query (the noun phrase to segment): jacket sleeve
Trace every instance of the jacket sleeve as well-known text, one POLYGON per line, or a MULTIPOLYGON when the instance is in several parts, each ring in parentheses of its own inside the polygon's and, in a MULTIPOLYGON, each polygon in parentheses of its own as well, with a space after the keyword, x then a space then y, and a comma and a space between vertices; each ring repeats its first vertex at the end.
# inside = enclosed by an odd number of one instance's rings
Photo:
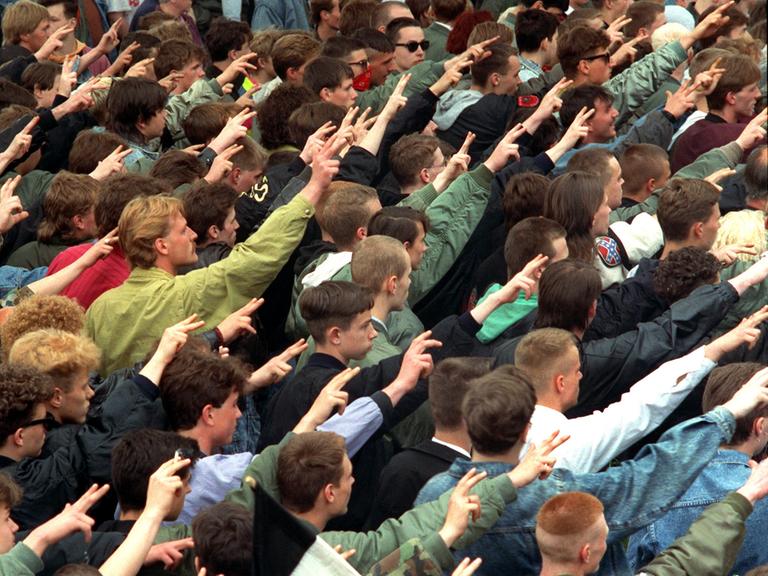
POLYGON ((219 100, 223 95, 221 88, 215 79, 208 80, 204 79, 200 79, 191 86, 188 90, 181 94, 175 95, 170 98, 165 108, 167 112, 166 121, 166 125, 175 141, 181 140, 185 137, 183 129, 183 122, 195 106, 205 103, 219 100))
POLYGON ((702 576, 728 574, 735 562, 746 534, 745 521, 752 511, 752 504, 737 492, 732 492, 722 501, 708 507, 690 527, 687 533, 678 539, 655 559, 645 567, 642 573, 654 576, 685 576, 693 574, 702 576))
MULTIPOLYGON (((405 88, 404 96, 409 97, 425 90, 440 78, 444 72, 442 62, 435 63, 430 61, 425 61, 416 65, 407 72, 411 74, 411 78, 405 88)), ((373 88, 359 94, 355 103, 362 111, 371 106, 371 115, 375 115, 381 112, 387 100, 393 92, 403 73, 398 74, 390 74, 383 85, 373 88)))
MULTIPOLYGON (((376 530, 362 533, 344 531, 320 533, 320 537, 332 546, 341 544, 343 549, 356 549, 357 553, 349 559, 350 564, 359 571, 364 573, 374 564, 397 549, 411 538, 421 538, 425 540, 433 539, 429 548, 439 553, 438 558, 445 569, 452 567, 452 559, 448 560, 450 552, 437 533, 443 525, 451 492, 449 491, 436 500, 419 505, 396 519, 388 519, 376 530), (444 566, 442 558, 448 563, 444 566)), ((476 522, 471 522, 466 532, 455 545, 456 549, 466 548, 482 536, 498 519, 504 511, 506 505, 516 499, 518 493, 507 476, 504 475, 481 481, 472 492, 480 496, 483 513, 476 522)))
POLYGON ((635 123, 630 131, 624 136, 619 138, 613 148, 613 153, 619 158, 629 146, 640 143, 653 144, 658 146, 666 150, 671 142, 672 137, 674 133, 674 117, 665 111, 661 110, 653 110, 635 123))
POLYGON ((365 149, 358 146, 352 146, 341 160, 339 172, 333 179, 354 182, 367 186, 372 186, 377 174, 379 170, 379 158, 373 155, 365 149))
POLYGON ((614 107, 619 111, 619 116, 616 122, 618 128, 630 117, 632 112, 643 104, 645 100, 656 92, 663 81, 681 64, 686 61, 687 55, 680 42, 676 41, 668 44, 646 56, 621 73, 611 79, 602 86, 609 90, 614 96, 614 107))
POLYGON ((482 217, 489 198, 493 174, 482 164, 474 170, 459 177, 431 204, 426 213, 430 221, 430 228, 425 240, 428 247, 418 270, 414 270, 411 275, 411 285, 408 298, 411 306, 416 304, 437 284, 453 265, 482 217))
POLYGON ((44 566, 42 560, 28 547, 22 542, 18 542, 10 551, 5 554, 0 555, 0 576, 33 576, 42 570, 44 566))
POLYGON ((261 227, 244 242, 236 245, 228 257, 207 267, 175 278, 180 293, 185 300, 184 308, 188 313, 199 312, 214 326, 232 312, 245 304, 250 298, 260 296, 280 271, 303 236, 308 220, 314 215, 314 207, 301 196, 296 196, 286 205, 270 215, 261 227))

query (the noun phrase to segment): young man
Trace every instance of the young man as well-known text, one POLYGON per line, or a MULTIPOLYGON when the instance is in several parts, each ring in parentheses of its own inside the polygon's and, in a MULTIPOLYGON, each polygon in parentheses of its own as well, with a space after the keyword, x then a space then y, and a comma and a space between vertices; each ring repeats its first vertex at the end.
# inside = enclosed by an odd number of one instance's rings
POLYGON ((345 110, 349 110, 355 103, 357 92, 353 86, 354 72, 349 65, 338 59, 325 56, 321 56, 311 61, 306 65, 303 77, 303 83, 314 94, 319 96, 320 100, 339 106, 345 110))
POLYGON ((153 64, 155 72, 157 78, 163 78, 174 72, 181 74, 171 94, 177 95, 185 92, 198 80, 205 77, 205 72, 203 65, 206 59, 204 49, 190 42, 172 39, 161 43, 153 64))
POLYGON ((227 502, 220 502, 203 510, 194 517, 191 524, 192 534, 195 544, 195 568, 198 572, 204 567, 208 574, 231 576, 248 573, 253 568, 253 514, 241 506, 227 502))
POLYGON ((440 141, 437 137, 420 134, 409 134, 400 138, 390 149, 389 166, 392 174, 400 187, 400 195, 407 196, 422 188, 434 180, 441 171, 445 168, 446 160, 440 147, 440 141))
POLYGON ((456 458, 470 459, 471 444, 461 412, 461 407, 465 396, 475 379, 485 375, 490 371, 490 363, 486 359, 468 358, 447 358, 437 366, 429 379, 429 400, 435 431, 432 438, 395 455, 382 470, 372 510, 366 522, 366 529, 376 530, 387 518, 397 518, 413 507, 413 502, 421 489, 431 477, 448 469, 456 458))
POLYGON ((50 34, 50 18, 47 10, 38 3, 27 0, 21 0, 6 7, 2 16, 3 46, 0 50, 0 64, 5 63, 17 57, 26 57, 39 51, 47 41, 50 34))
MULTIPOLYGON (((141 357, 158 333, 159 327, 183 316, 196 312, 213 325, 264 291, 300 241, 315 206, 323 197, 337 166, 330 158, 335 142, 329 142, 315 159, 312 178, 305 188, 287 205, 275 211, 247 241, 236 246, 227 258, 202 270, 197 270, 183 276, 176 276, 179 267, 192 264, 197 260, 195 245, 196 234, 186 225, 181 200, 160 197, 136 198, 127 205, 120 218, 119 224, 121 245, 132 268, 131 275, 123 285, 104 294, 92 304, 87 314, 87 331, 106 352, 103 367, 105 372, 130 365, 141 357)), ((223 143, 227 146, 239 136, 241 116, 236 116, 231 131, 223 143)))
POLYGON ((184 210, 189 226, 197 236, 196 241, 197 262, 184 269, 184 274, 192 269, 203 268, 227 257, 236 243, 236 232, 239 226, 235 213, 235 204, 239 194, 227 184, 220 183, 212 184, 205 183, 195 186, 184 194, 183 200, 184 210))
POLYGON ((394 61, 399 72, 404 72, 425 60, 425 53, 431 44, 425 39, 425 35, 420 23, 412 18, 396 18, 388 23, 386 27, 386 34, 395 47, 394 56, 394 61))
POLYGON ((370 87, 376 87, 383 85, 390 74, 396 72, 397 68, 394 59, 394 53, 395 47, 389 39, 383 32, 369 28, 365 28, 355 31, 351 38, 360 39, 366 46, 366 53, 369 64, 370 76, 370 87))
POLYGON ((541 10, 532 9, 521 12, 517 17, 515 27, 515 36, 520 54, 519 60, 521 69, 519 75, 522 82, 527 82, 532 79, 542 77, 545 69, 549 69, 557 63, 557 33, 559 22, 557 18, 548 12, 541 10))
MULTIPOLYGON (((507 506, 500 520, 474 545, 458 555, 483 556, 484 569, 493 574, 509 572, 524 574, 537 573, 541 567, 539 554, 533 540, 536 514, 545 501, 556 494, 573 490, 584 491, 600 497, 605 504, 605 518, 609 530, 607 544, 608 552, 601 566, 601 574, 626 573, 628 565, 621 540, 661 515, 665 508, 674 504, 716 452, 719 444, 732 436, 737 419, 768 402, 768 373, 748 384, 732 399, 701 417, 690 420, 668 431, 652 449, 641 452, 638 458, 602 473, 578 476, 563 470, 554 470, 549 477, 522 490, 519 500, 507 506), (697 451, 683 449, 694 441, 697 451), (665 482, 658 481, 663 474, 665 482)), ((536 395, 527 377, 515 367, 503 366, 475 382, 464 400, 463 411, 473 448, 473 461, 457 459, 448 471, 429 480, 417 499, 417 504, 434 500, 453 486, 472 467, 494 476, 513 470, 518 463, 536 401, 536 395)))
POLYGON ((664 235, 665 243, 661 256, 662 260, 672 252, 686 246, 692 246, 710 250, 717 237, 720 216, 719 203, 719 192, 715 186, 703 180, 687 179, 673 179, 666 186, 660 197, 657 216, 664 235))
POLYGON ((306 64, 320 53, 321 45, 318 41, 307 34, 295 33, 287 33, 276 40, 272 48, 271 57, 274 70, 276 76, 259 90, 257 102, 265 100, 277 86, 283 83, 287 83, 298 86, 303 84, 303 75, 306 64))
POLYGON ((663 148, 650 144, 635 144, 626 148, 619 159, 621 174, 624 180, 622 191, 621 207, 629 207, 644 202, 654 191, 665 186, 671 174, 669 159, 667 153, 663 148))
POLYGON ((357 38, 352 38, 344 36, 335 36, 325 42, 320 56, 325 56, 338 59, 349 65, 353 73, 353 87, 358 91, 364 91, 369 89, 372 84, 372 77, 373 73, 368 52, 366 42, 357 38))
POLYGON ((203 42, 200 33, 194 20, 187 12, 192 8, 192 0, 148 0, 143 2, 135 12, 131 21, 129 29, 131 32, 137 30, 141 20, 145 16, 155 11, 159 11, 181 22, 188 28, 194 43, 199 46, 203 46, 203 42))
POLYGON ((432 23, 424 29, 424 39, 429 42, 429 46, 425 51, 425 59, 437 62, 445 59, 452 55, 447 52, 446 47, 448 36, 456 21, 467 9, 467 3, 463 0, 431 0, 430 5, 430 11, 433 18, 432 23))
MULTIPOLYGON (((245 22, 231 20, 223 18, 218 18, 213 20, 205 37, 205 44, 210 56, 210 64, 205 71, 208 78, 215 78, 225 71, 233 62, 242 56, 251 53, 250 43, 253 37, 251 30, 245 22)), ((245 92, 244 83, 247 77, 243 74, 239 73, 232 83, 234 95, 241 95, 245 92)))
POLYGON ((758 85, 760 74, 759 69, 751 57, 744 55, 732 55, 724 59, 719 65, 726 70, 714 89, 707 97, 709 112, 705 117, 686 130, 677 140, 671 154, 671 167, 673 172, 690 163, 703 153, 733 140, 744 128, 746 124, 755 114, 755 106, 761 95, 758 85))
POLYGON ((339 23, 341 11, 339 5, 339 0, 310 0, 310 21, 314 28, 318 39, 323 42, 335 37, 339 32, 339 23))
POLYGON ((580 418, 567 419, 563 414, 577 404, 581 377, 578 343, 572 333, 554 328, 546 328, 532 331, 522 339, 515 352, 515 365, 528 375, 536 393, 536 403, 524 451, 533 443, 538 445, 558 429, 562 434, 571 436, 569 442, 556 450, 557 467, 565 468, 576 474, 584 474, 599 471, 613 459, 651 432, 667 418, 696 386, 709 374, 721 357, 755 336, 755 327, 765 315, 748 319, 748 324, 680 358, 664 364, 631 387, 619 400, 605 409, 580 418))
MULTIPOLYGON (((735 432, 732 439, 723 444, 689 489, 666 514, 641 531, 631 537, 628 555, 634 569, 640 571, 644 565, 671 545, 673 541, 686 532, 691 524, 709 504, 722 500, 731 492, 739 488, 750 477, 749 461, 762 453, 768 441, 768 410, 763 406, 737 419, 735 432)), ((759 363, 734 363, 714 369, 706 383, 702 405, 703 411, 708 411, 713 406, 727 402, 749 380, 765 367, 759 363)), ((763 528, 768 520, 768 501, 756 504, 752 514, 746 523, 746 537, 732 570, 737 573, 745 573, 752 567, 768 563, 768 555, 762 544, 763 528)))

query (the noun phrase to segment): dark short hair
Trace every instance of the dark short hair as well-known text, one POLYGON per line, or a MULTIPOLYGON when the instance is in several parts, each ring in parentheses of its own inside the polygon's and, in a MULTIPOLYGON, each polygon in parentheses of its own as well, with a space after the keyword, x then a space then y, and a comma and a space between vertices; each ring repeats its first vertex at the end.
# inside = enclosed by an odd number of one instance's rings
POLYGON ((512 176, 507 182, 502 200, 502 205, 504 213, 505 225, 507 230, 511 229, 515 224, 526 218, 542 215, 545 199, 550 182, 545 176, 532 172, 524 172, 512 176))
POLYGON ((310 333, 317 343, 324 344, 326 339, 326 331, 335 326, 343 330, 348 329, 351 323, 357 315, 372 309, 373 305, 373 293, 370 289, 348 281, 326 281, 314 287, 308 287, 303 290, 298 301, 301 315, 307 324, 310 333))
POLYGON ((539 217, 529 217, 515 224, 509 231, 506 238, 504 253, 509 278, 522 271, 526 264, 540 253, 552 259, 555 254, 553 243, 557 238, 566 238, 566 229, 560 224, 547 218, 539 217))
POLYGON ((292 113, 303 104, 318 101, 318 96, 305 86, 294 86, 290 84, 283 83, 274 90, 259 106, 257 119, 261 134, 262 145, 268 149, 275 149, 292 142, 288 128, 288 120, 292 113))
POLYGON ((419 21, 412 18, 404 17, 396 18, 388 23, 386 27, 386 35, 394 44, 397 43, 399 35, 401 30, 410 27, 421 28, 421 25, 419 21))
POLYGON ((233 209, 239 195, 231 186, 223 183, 208 183, 204 181, 195 185, 183 195, 184 210, 188 226, 197 234, 197 244, 203 244, 207 239, 207 231, 212 226, 223 228, 230 210, 233 209))
POLYGON ((353 35, 354 31, 375 26, 374 21, 374 15, 380 4, 377 0, 354 0, 348 2, 342 7, 339 22, 339 33, 346 36, 353 35))
POLYGON ((328 484, 337 485, 341 480, 343 473, 343 463, 346 452, 344 438, 332 432, 310 432, 293 436, 280 450, 277 463, 277 482, 282 503, 288 510, 298 513, 306 512, 312 509, 319 493, 328 484))
POLYGON ((155 161, 149 173, 149 176, 165 181, 174 189, 184 184, 189 184, 203 177, 207 173, 206 169, 196 156, 177 149, 173 149, 165 152, 155 161))
POLYGON ((589 147, 577 151, 569 160, 566 167, 566 172, 579 171, 588 173, 598 177, 604 188, 609 182, 611 177, 610 164, 611 159, 616 159, 613 153, 610 149, 598 147, 589 147))
POLYGON ((737 92, 741 90, 745 87, 759 81, 760 77, 760 71, 758 66, 751 57, 740 54, 732 54, 722 59, 720 67, 725 69, 725 71, 712 92, 706 96, 708 106, 710 110, 720 110, 725 106, 727 94, 733 92, 737 92))
POLYGON ((543 40, 548 39, 551 41, 557 31, 559 24, 558 18, 545 10, 531 9, 522 12, 517 15, 515 26, 515 35, 517 39, 517 46, 520 51, 527 52, 534 52, 538 50, 543 40))
POLYGON ((766 154, 768 150, 768 146, 762 145, 754 149, 747 159, 746 167, 744 173, 744 181, 746 186, 748 198, 754 200, 761 200, 765 201, 768 197, 768 163, 766 154))
POLYGON ((184 134, 191 144, 205 144, 217 136, 225 126, 229 119, 237 113, 237 105, 233 103, 230 104, 222 102, 207 102, 196 106, 191 110, 183 121, 183 126, 184 134))
POLYGON ((338 59, 324 56, 319 56, 308 63, 305 68, 303 79, 303 84, 315 94, 319 94, 324 87, 332 90, 341 86, 344 80, 348 80, 353 78, 354 74, 351 67, 343 61, 338 59))
POLYGON ((370 187, 355 183, 349 183, 337 180, 331 187, 337 189, 327 198, 321 211, 315 216, 322 230, 328 234, 336 245, 347 248, 354 244, 358 229, 366 227, 372 215, 371 204, 379 199, 376 190, 370 187))
POLYGON ((688 296, 694 290, 702 285, 715 283, 722 266, 716 257, 708 251, 694 247, 684 247, 684 248, 671 252, 666 259, 660 261, 658 268, 653 272, 653 287, 657 294, 670 304, 688 296))
POLYGON ((590 55, 590 53, 598 50, 607 49, 610 43, 608 35, 602 30, 595 30, 587 25, 574 27, 566 33, 559 36, 557 54, 558 58, 566 77, 570 78, 574 77, 578 69, 579 62, 590 55))
MULTIPOLYGON (((753 362, 744 362, 740 363, 733 363, 715 368, 709 375, 704 391, 702 402, 703 411, 708 412, 730 400, 738 390, 758 372, 766 367, 765 365, 753 362)), ((768 417, 768 409, 765 405, 752 409, 748 414, 736 419, 736 428, 729 444, 734 445, 744 442, 750 437, 752 425, 755 419, 762 417, 768 417)))
POLYGON ((381 53, 389 53, 393 52, 395 47, 390 39, 382 32, 373 28, 358 28, 351 34, 351 38, 361 40, 366 46, 370 50, 381 53))
POLYGON ((299 68, 310 59, 319 53, 321 44, 316 40, 307 34, 297 32, 286 34, 275 41, 272 50, 272 60, 275 73, 283 80, 287 80, 287 72, 289 68, 299 68))
POLYGON ((233 358, 223 359, 209 352, 201 352, 185 346, 176 355, 171 363, 166 367, 159 386, 161 400, 171 428, 176 431, 189 430, 195 426, 205 406, 221 407, 233 391, 241 394, 248 375, 238 361, 233 358))
POLYGON ((472 80, 479 85, 485 85, 488 81, 489 77, 494 73, 505 74, 509 68, 509 58, 517 53, 511 45, 502 43, 497 43, 485 48, 490 53, 487 57, 472 65, 471 72, 472 80))
POLYGON ((589 311, 602 292, 602 285, 600 275, 593 265, 582 261, 569 258, 549 265, 542 274, 539 282, 538 311, 535 328, 553 327, 568 330, 585 330, 589 323, 589 311))
POLYGON ((719 192, 715 186, 704 180, 691 178, 687 179, 676 178, 669 181, 661 193, 657 214, 658 220, 666 240, 677 241, 682 241, 687 238, 691 228, 695 223, 708 221, 712 214, 712 208, 719 203, 719 192))
MULTIPOLYGON (((165 462, 173 458, 177 449, 182 449, 192 460, 192 467, 198 458, 199 448, 196 440, 172 432, 150 429, 139 429, 127 433, 112 450, 111 467, 112 485, 117 495, 120 506, 123 511, 142 511, 145 507, 150 476, 165 462)), ((191 466, 178 471, 177 476, 183 479, 190 475, 191 466)))
POLYGON ((98 163, 110 155, 117 147, 121 145, 127 148, 127 144, 124 139, 112 132, 91 130, 82 130, 77 134, 69 153, 68 168, 71 172, 79 174, 89 174, 97 167, 98 163))
POLYGON ((137 30, 128 33, 121 41, 119 47, 119 53, 124 50, 134 42, 140 45, 132 54, 132 62, 138 62, 151 56, 161 42, 157 37, 143 30, 137 30))
POLYGON ((664 13, 664 5, 648 0, 640 0, 629 5, 626 13, 626 17, 631 18, 631 22, 627 23, 624 27, 624 34, 626 38, 635 38, 640 30, 640 28, 650 28, 658 15, 664 13))
POLYGON ((75 18, 78 14, 78 4, 76 0, 37 0, 40 5, 47 7, 58 5, 61 4, 63 8, 63 13, 66 18, 75 18))
POLYGON ((130 77, 113 83, 106 98, 106 106, 108 113, 107 128, 124 138, 140 142, 145 140, 136 127, 138 122, 150 120, 154 115, 165 107, 167 99, 167 92, 155 81, 144 78, 136 78, 130 77))
POLYGON ((9 436, 32 420, 35 406, 48 400, 53 392, 53 382, 47 375, 37 369, 21 365, 10 365, 6 363, 0 365, 0 444, 4 443, 9 436))
POLYGON ((237 51, 245 44, 250 43, 253 36, 250 27, 246 22, 230 20, 226 18, 215 18, 210 23, 208 31, 205 36, 205 44, 212 61, 218 61, 227 60, 229 51, 233 50, 237 51))
POLYGON ((613 95, 602 86, 594 84, 584 84, 567 91, 562 98, 562 106, 560 112, 560 120, 562 125, 565 130, 570 126, 575 118, 582 108, 590 109, 594 107, 596 101, 600 101, 612 104, 614 100, 613 95))
POLYGON ((203 64, 205 61, 205 54, 203 49, 191 42, 185 40, 172 39, 164 41, 160 44, 153 66, 157 78, 163 78, 169 74, 174 70, 180 71, 188 64, 196 60, 203 64))
POLYGON ((463 420, 462 407, 463 401, 474 380, 489 373, 491 369, 490 358, 462 357, 447 358, 438 364, 429 378, 429 402, 436 427, 448 430, 458 429, 463 420))
POLYGON ((419 233, 418 223, 422 226, 425 234, 429 232, 430 226, 428 217, 424 212, 408 206, 387 206, 375 214, 368 223, 368 235, 380 234, 393 237, 404 243, 414 244, 419 233))
POLYGON ((33 93, 36 87, 42 90, 48 90, 54 87, 56 77, 61 74, 61 66, 55 63, 47 61, 37 62, 28 66, 24 70, 21 77, 21 86, 33 93))
POLYGON ((639 143, 626 147, 619 160, 624 180, 623 188, 626 193, 635 194, 652 178, 658 180, 663 176, 665 166, 669 169, 669 157, 667 152, 662 148, 653 144, 639 143))
POLYGON ((152 177, 136 173, 125 173, 123 174, 114 174, 103 181, 102 189, 95 206, 95 220, 99 230, 99 237, 103 237, 117 226, 123 210, 130 201, 139 196, 146 196, 158 194, 170 194, 173 189, 165 182, 152 177))
POLYGON ((368 47, 365 42, 357 38, 344 36, 335 36, 326 40, 323 45, 321 52, 321 56, 332 58, 341 59, 347 58, 353 51, 360 50, 364 50, 368 47))
POLYGON ((195 543, 195 552, 201 567, 205 567, 209 574, 233 574, 243 575, 250 574, 252 567, 253 545, 253 512, 242 506, 229 502, 220 502, 199 512, 192 521, 192 533, 195 543))
POLYGON ((434 153, 439 147, 439 141, 437 137, 416 133, 412 133, 403 136, 396 141, 390 149, 389 164, 392 174, 400 186, 407 186, 418 183, 419 174, 422 169, 431 167, 434 153))
POLYGON ((309 138, 313 133, 327 122, 330 121, 336 126, 340 126, 347 112, 342 108, 329 102, 318 101, 302 104, 300 107, 293 111, 288 119, 288 130, 291 141, 297 148, 303 148, 309 138))
POLYGON ((524 372, 511 365, 503 365, 472 382, 463 402, 463 414, 473 449, 484 454, 500 454, 508 451, 519 441, 530 421, 536 402, 536 396, 529 378, 524 372))

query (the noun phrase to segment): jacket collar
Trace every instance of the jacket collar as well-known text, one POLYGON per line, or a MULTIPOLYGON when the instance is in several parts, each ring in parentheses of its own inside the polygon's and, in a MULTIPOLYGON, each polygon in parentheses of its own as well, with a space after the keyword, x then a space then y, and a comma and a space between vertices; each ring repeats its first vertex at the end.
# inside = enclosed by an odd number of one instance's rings
POLYGON ((306 367, 314 367, 340 370, 344 370, 348 367, 336 358, 325 353, 315 352, 310 357, 307 362, 306 367))

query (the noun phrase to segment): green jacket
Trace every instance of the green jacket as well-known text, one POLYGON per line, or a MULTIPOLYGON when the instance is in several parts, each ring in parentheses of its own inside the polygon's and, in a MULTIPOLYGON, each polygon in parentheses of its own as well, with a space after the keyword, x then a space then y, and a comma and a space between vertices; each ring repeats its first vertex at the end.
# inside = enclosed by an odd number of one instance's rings
POLYGON ((212 265, 181 276, 174 276, 156 267, 148 269, 134 268, 124 284, 106 292, 90 305, 86 317, 86 332, 99 346, 103 352, 102 375, 123 367, 130 366, 144 356, 166 328, 197 312, 209 330, 235 310, 245 305, 250 298, 260 296, 273 280, 303 236, 307 222, 314 213, 314 207, 301 196, 296 196, 290 203, 274 212, 259 229, 244 242, 236 245, 228 257, 212 265))
POLYGON ((33 576, 42 570, 44 566, 42 560, 28 547, 22 542, 18 542, 8 553, 0 555, 0 576, 33 576))
POLYGON ((752 511, 752 504, 738 492, 732 492, 720 502, 709 506, 691 526, 686 534, 677 540, 643 569, 641 573, 653 576, 711 576, 728 574, 736 559, 745 536, 745 521, 752 511))
POLYGON ((441 61, 447 58, 455 56, 446 50, 446 44, 450 29, 444 25, 434 21, 431 25, 423 30, 425 38, 430 42, 430 46, 425 53, 425 60, 435 62, 441 61))
MULTIPOLYGON (((699 179, 704 178, 722 168, 734 168, 739 161, 743 153, 737 142, 732 142, 723 146, 711 150, 703 154, 692 163, 682 168, 671 177, 676 178, 694 178, 699 179)), ((657 212, 661 189, 657 189, 642 203, 629 207, 620 207, 611 211, 610 222, 627 221, 642 212, 653 214, 657 212)))
MULTIPOLYGON (((404 97, 423 92, 438 80, 444 73, 443 63, 428 61, 428 60, 418 64, 410 69, 411 78, 405 88, 404 97)), ((355 103, 362 111, 371 106, 372 110, 371 115, 379 114, 404 73, 394 74, 388 76, 384 84, 359 93, 355 103)))
MULTIPOLYGON (((387 519, 376 531, 362 532, 339 531, 321 533, 320 537, 332 546, 339 544, 346 550, 354 548, 357 552, 348 560, 353 567, 362 573, 368 571, 373 564, 381 560, 402 546, 411 538, 420 538, 425 548, 433 558, 440 562, 443 569, 450 570, 453 566, 453 557, 437 533, 444 523, 450 492, 446 492, 438 500, 418 506, 407 512, 398 519, 387 519)), ((472 522, 466 532, 454 547, 458 549, 466 547, 481 537, 483 533, 495 523, 503 512, 507 503, 514 501, 517 497, 516 489, 505 474, 494 478, 481 481, 474 490, 481 500, 483 513, 477 522, 472 522)), ((241 488, 231 491, 227 496, 227 500, 253 509, 254 501, 252 486, 256 482, 275 499, 280 500, 277 482, 277 461, 280 450, 294 434, 290 433, 279 444, 268 447, 254 459, 245 471, 241 488)))

